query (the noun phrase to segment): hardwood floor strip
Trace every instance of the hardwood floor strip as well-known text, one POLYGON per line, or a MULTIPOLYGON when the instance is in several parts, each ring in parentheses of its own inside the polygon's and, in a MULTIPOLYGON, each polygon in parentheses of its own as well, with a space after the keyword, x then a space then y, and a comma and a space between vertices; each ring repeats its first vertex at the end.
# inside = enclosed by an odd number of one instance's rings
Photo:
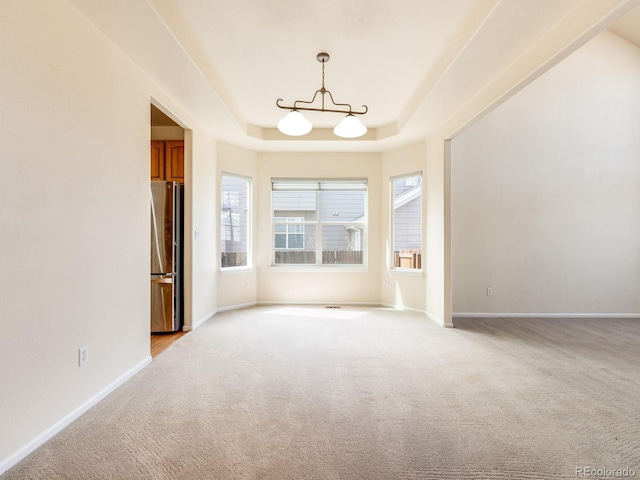
POLYGON ((182 331, 169 334, 161 334, 151 335, 151 354, 152 358, 154 358, 165 350, 173 343, 179 338, 187 333, 182 331))

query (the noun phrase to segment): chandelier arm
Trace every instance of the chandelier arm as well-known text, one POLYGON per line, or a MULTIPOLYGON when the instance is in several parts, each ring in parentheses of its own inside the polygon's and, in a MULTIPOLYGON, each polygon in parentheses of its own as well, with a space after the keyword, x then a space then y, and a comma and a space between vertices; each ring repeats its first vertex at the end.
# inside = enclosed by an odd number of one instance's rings
MULTIPOLYGON (((323 98, 324 100, 324 92, 323 94, 322 89, 318 89, 314 94, 311 100, 309 101, 296 100, 294 103, 294 108, 297 109, 301 109, 298 107, 298 103, 310 104, 314 103, 319 92, 323 95, 322 99, 323 98)), ((324 105, 323 104, 322 110, 319 111, 323 111, 324 107, 324 105)))
MULTIPOLYGON (((323 92, 321 90, 317 90, 311 100, 311 101, 296 100, 292 106, 281 105, 280 103, 284 100, 281 98, 277 99, 276 104, 279 108, 293 110, 310 110, 311 108, 298 107, 297 103, 313 104, 318 94, 323 92)), ((312 110, 325 111, 323 107, 322 109, 311 109, 312 110)))
MULTIPOLYGON (((296 107, 295 110, 300 111, 306 111, 325 112, 340 113, 344 114, 361 115, 367 112, 366 111, 362 112, 354 111, 343 110, 333 109, 326 109, 328 108, 323 109, 308 107, 296 107)), ((279 107, 282 108, 293 109, 293 107, 279 107)))
POLYGON ((314 95, 311 101, 303 101, 299 100, 295 101, 293 106, 288 106, 279 104, 284 100, 280 98, 276 100, 276 106, 282 109, 310 111, 327 112, 340 113, 358 115, 362 115, 368 112, 368 108, 366 105, 362 105, 364 110, 362 111, 353 110, 350 104, 341 104, 334 101, 330 91, 325 90, 329 95, 333 104, 337 107, 343 106, 348 107, 348 110, 340 109, 334 109, 307 107, 298 106, 299 103, 312 104, 315 100, 318 93, 322 93, 321 90, 317 90, 314 95))
MULTIPOLYGON (((340 111, 341 113, 356 114, 363 114, 367 113, 368 109, 369 108, 365 105, 361 105, 364 109, 365 110, 361 112, 355 111, 353 110, 350 104, 343 103, 339 103, 335 102, 331 93, 329 90, 325 90, 329 95, 329 97, 334 106, 338 107, 343 106, 348 107, 349 111, 344 113, 341 109, 340 111)), ((323 110, 326 111, 331 111, 329 110, 323 110)))

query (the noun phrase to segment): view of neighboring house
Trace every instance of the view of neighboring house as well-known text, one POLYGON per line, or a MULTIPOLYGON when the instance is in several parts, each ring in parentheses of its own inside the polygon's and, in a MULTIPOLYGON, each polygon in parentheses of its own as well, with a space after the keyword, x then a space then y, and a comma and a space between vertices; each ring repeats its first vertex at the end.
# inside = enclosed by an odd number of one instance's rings
POLYGON ((421 268, 422 240, 422 179, 420 175, 416 175, 392 180, 393 192, 393 233, 394 267, 409 268, 421 268))
POLYGON ((316 263, 316 243, 321 242, 323 263, 362 263, 363 243, 363 232, 365 219, 366 191, 353 191, 328 190, 324 191, 273 191, 273 211, 276 263, 316 263))
POLYGON ((226 267, 247 265, 247 260, 249 241, 249 220, 248 216, 249 200, 249 182, 245 178, 229 175, 222 175, 221 212, 221 266, 226 267))

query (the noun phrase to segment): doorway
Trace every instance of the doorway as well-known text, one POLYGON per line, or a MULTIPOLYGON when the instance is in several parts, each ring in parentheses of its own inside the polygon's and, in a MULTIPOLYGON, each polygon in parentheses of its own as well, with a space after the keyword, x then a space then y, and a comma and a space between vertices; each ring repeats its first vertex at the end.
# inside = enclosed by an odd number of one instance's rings
POLYGON ((158 201, 157 191, 152 196, 151 223, 152 227, 151 246, 151 267, 150 320, 151 354, 154 358, 187 332, 183 331, 184 321, 184 281, 185 277, 184 258, 184 230, 183 197, 185 178, 185 129, 156 105, 150 104, 150 178, 152 185, 152 192, 171 187, 173 201, 158 201), (167 214, 169 204, 173 205, 173 214, 167 214), (166 261, 158 261, 166 257, 166 261))

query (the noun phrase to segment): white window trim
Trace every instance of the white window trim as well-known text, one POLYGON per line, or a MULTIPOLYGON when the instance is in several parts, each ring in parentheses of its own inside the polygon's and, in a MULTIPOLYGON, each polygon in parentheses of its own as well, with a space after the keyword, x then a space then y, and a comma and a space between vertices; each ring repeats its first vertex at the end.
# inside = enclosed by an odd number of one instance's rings
POLYGON ((270 266, 270 271, 275 272, 294 272, 301 273, 324 272, 329 272, 334 273, 338 272, 349 273, 365 273, 369 271, 369 267, 366 265, 350 264, 319 264, 321 265, 313 264, 302 264, 298 265, 292 264, 278 264, 270 266))
POLYGON ((255 270, 253 266, 236 266, 234 267, 228 267, 220 268, 219 273, 222 275, 236 274, 251 273, 255 270))
POLYGON ((389 268, 389 275, 402 276, 421 277, 425 274, 423 269, 412 269, 399 267, 389 268))

